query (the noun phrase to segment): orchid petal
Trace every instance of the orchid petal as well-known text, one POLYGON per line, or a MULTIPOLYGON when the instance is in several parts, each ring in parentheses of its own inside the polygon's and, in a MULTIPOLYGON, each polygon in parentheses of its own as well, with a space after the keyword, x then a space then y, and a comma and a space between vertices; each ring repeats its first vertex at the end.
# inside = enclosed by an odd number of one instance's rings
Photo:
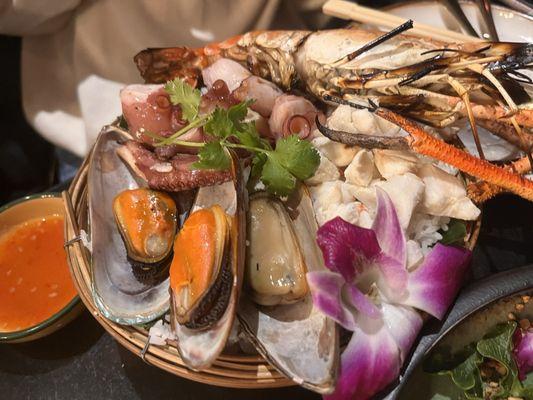
POLYGON ((513 352, 519 371, 519 379, 522 380, 526 379, 526 375, 533 370, 533 328, 526 330, 519 328, 515 331, 513 338, 514 347, 513 352))
POLYGON ((469 266, 471 252, 467 249, 451 246, 447 246, 437 243, 429 254, 425 258, 422 264, 414 271, 410 273, 407 286, 408 293, 406 299, 401 302, 405 305, 408 305, 427 312, 439 319, 441 319, 457 294, 463 280, 466 271, 469 266))
POLYGON ((350 302, 357 310, 371 318, 377 318, 381 316, 381 313, 377 306, 353 284, 348 284, 348 282, 345 286, 347 297, 349 298, 350 302))
POLYGON ((423 320, 419 312, 412 308, 384 303, 382 303, 382 309, 383 319, 391 335, 399 348, 401 362, 402 364, 409 353, 414 342, 418 336, 423 324, 423 320))
POLYGON ((317 231, 317 242, 322 251, 325 264, 327 268, 334 272, 338 272, 344 277, 347 282, 352 282, 358 272, 363 271, 370 261, 377 257, 381 252, 376 236, 374 231, 356 226, 346 221, 339 217, 336 217, 325 224, 317 231))
POLYGON ((324 396, 325 400, 339 400, 354 399, 363 400, 370 399, 398 377, 400 368, 400 359, 398 347, 381 320, 362 317, 357 320, 358 327, 354 332, 348 345, 342 354, 340 371, 334 394, 324 396))
POLYGON ((314 306, 326 315, 348 330, 352 331, 356 328, 354 314, 342 304, 342 298, 341 293, 344 280, 342 276, 336 273, 327 271, 314 271, 306 273, 307 281, 309 285, 314 306))
POLYGON ((399 263, 398 261, 382 253, 375 261, 375 264, 379 270, 380 278, 377 282, 377 284, 380 290, 390 302, 397 302, 405 297, 409 275, 404 264, 399 263))
POLYGON ((406 242, 404 234, 399 221, 398 216, 393 203, 388 195, 383 189, 376 187, 377 203, 377 210, 375 219, 371 228, 375 233, 380 247, 384 253, 395 260, 405 267, 406 261, 406 242))

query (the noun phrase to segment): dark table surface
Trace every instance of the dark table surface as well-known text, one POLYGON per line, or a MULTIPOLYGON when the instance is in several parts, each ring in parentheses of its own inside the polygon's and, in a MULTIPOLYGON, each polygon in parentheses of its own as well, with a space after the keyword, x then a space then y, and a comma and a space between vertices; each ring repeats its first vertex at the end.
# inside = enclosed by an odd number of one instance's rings
MULTIPOLYGON (((320 399, 318 395, 296 387, 272 390, 234 390, 214 387, 184 380, 150 366, 115 342, 88 313, 84 313, 65 328, 46 338, 26 344, 0 344, 0 400, 37 399, 263 399, 320 399)), ((51 146, 38 136, 24 120, 21 106, 19 69, 20 39, 0 36, 0 51, 2 55, 0 89, 0 119, 2 126, 0 137, 0 204, 29 193, 41 191, 71 175, 79 160, 51 146), (61 159, 62 169, 57 169, 57 159, 61 159)), ((473 257, 472 276, 474 280, 498 271, 533 263, 533 204, 507 194, 489 202, 485 205, 481 234, 473 257)), ((435 324, 428 324, 425 334, 436 328, 435 324)))

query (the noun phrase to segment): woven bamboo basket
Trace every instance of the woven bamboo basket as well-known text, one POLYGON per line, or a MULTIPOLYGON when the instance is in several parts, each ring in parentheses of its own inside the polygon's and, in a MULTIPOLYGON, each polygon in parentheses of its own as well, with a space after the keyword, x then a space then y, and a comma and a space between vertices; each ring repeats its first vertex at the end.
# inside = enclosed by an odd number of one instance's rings
POLYGON ((209 369, 201 371, 193 371, 187 368, 178 353, 176 348, 170 345, 160 346, 148 345, 148 331, 140 327, 120 325, 109 320, 102 316, 94 302, 91 289, 90 253, 78 239, 81 230, 89 232, 89 226, 87 200, 87 176, 89 155, 82 164, 68 191, 62 192, 66 210, 66 217, 65 236, 67 257, 75 285, 84 304, 100 324, 122 345, 148 363, 178 376, 199 382, 219 386, 235 388, 271 388, 292 386, 296 384, 280 373, 261 356, 222 354, 209 369))
MULTIPOLYGON (((297 385, 293 381, 281 374, 261 356, 222 354, 209 369, 201 371, 195 371, 188 369, 180 357, 176 348, 171 345, 160 346, 148 345, 148 330, 135 326, 126 326, 115 323, 102 316, 94 302, 91 290, 90 253, 80 241, 79 236, 81 230, 90 231, 88 216, 87 195, 87 176, 90 154, 82 164, 69 189, 62 194, 66 210, 66 220, 65 233, 67 257, 75 285, 84 304, 106 331, 111 335, 122 345, 148 363, 180 377, 199 382, 224 387, 254 389, 287 387, 297 385)), ((472 250, 478 238, 480 227, 480 219, 471 224, 466 242, 466 247, 472 250)))

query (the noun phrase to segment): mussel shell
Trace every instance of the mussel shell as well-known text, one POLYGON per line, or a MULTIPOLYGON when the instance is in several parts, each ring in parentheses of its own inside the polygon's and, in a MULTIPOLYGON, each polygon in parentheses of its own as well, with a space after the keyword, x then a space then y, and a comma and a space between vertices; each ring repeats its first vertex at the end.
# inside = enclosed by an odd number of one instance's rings
POLYGON ((231 291, 226 308, 220 319, 207 329, 191 329, 179 324, 175 315, 171 312, 171 319, 177 339, 177 349, 184 363, 193 370, 202 370, 208 368, 220 354, 224 348, 233 326, 239 296, 241 288, 244 266, 245 238, 245 199, 241 167, 236 157, 232 152, 232 181, 217 185, 200 188, 197 195, 192 211, 217 205, 221 206, 231 218, 230 231, 230 250, 228 255, 230 262, 225 263, 231 267, 232 277, 231 291))
MULTIPOLYGON (((260 354, 282 373, 300 385, 321 394, 331 393, 335 386, 339 364, 339 339, 338 329, 335 323, 314 307, 309 293, 304 299, 296 303, 270 307, 257 305, 244 296, 239 303, 238 317, 243 329, 260 354)), ((301 186, 286 203, 293 222, 293 226, 301 244, 301 248, 309 271, 325 270, 321 253, 316 244, 316 236, 317 226, 310 196, 306 188, 301 186)))
POLYGON ((162 259, 156 262, 146 263, 148 262, 140 261, 134 259, 127 255, 127 258, 134 271, 134 273, 143 274, 143 271, 151 271, 152 275, 159 271, 168 271, 168 267, 169 267, 173 257, 173 253, 171 249, 171 251, 165 254, 167 255, 162 259))
POLYGON ((207 291, 206 295, 198 305, 194 309, 189 321, 184 324, 188 329, 206 329, 212 326, 221 318, 228 306, 231 294, 233 278, 233 274, 228 260, 224 260, 219 275, 211 288, 207 291))
POLYGON ((88 201, 91 232, 90 236, 93 250, 91 259, 92 289, 93 298, 102 315, 115 322, 126 325, 146 323, 162 315, 168 310, 169 304, 168 290, 169 286, 168 276, 154 280, 139 278, 129 262, 123 241, 115 221, 112 207, 115 196, 125 190, 140 187, 126 166, 116 154, 121 142, 130 138, 127 133, 115 127, 109 126, 103 129, 98 138, 90 157, 88 175, 88 201))
POLYGON ((336 323, 323 315, 314 307, 310 295, 298 303, 268 307, 259 306, 243 296, 239 304, 238 317, 244 332, 260 354, 281 373, 301 386, 321 394, 328 394, 334 391, 339 363, 339 341, 336 323))

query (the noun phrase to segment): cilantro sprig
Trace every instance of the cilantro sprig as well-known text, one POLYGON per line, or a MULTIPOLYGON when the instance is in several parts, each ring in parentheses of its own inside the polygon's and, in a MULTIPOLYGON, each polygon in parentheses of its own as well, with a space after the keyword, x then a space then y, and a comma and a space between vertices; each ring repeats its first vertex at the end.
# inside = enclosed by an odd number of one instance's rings
POLYGON ((277 141, 275 148, 259 136, 254 122, 246 122, 246 118, 251 101, 245 101, 225 109, 217 107, 211 114, 199 115, 199 109, 201 97, 200 91, 193 88, 177 77, 165 85, 165 90, 169 95, 171 103, 175 105, 180 105, 184 118, 188 121, 188 125, 166 138, 150 133, 146 133, 155 140, 155 147, 174 144, 199 148, 199 160, 191 165, 193 169, 212 169, 223 170, 228 168, 230 164, 230 157, 227 149, 243 149, 252 153, 252 175, 260 178, 268 191, 276 195, 285 196, 291 193, 294 189, 298 180, 304 180, 313 176, 320 162, 320 158, 318 153, 309 142, 299 139, 297 135, 292 135, 277 141), (204 131, 211 136, 211 141, 204 143, 192 142, 180 140, 179 137, 191 130, 202 126, 204 131))
POLYGON ((193 88, 181 79, 176 78, 174 80, 167 82, 164 88, 169 95, 171 103, 175 105, 180 103, 183 117, 190 123, 197 119, 201 96, 200 90, 193 88))

